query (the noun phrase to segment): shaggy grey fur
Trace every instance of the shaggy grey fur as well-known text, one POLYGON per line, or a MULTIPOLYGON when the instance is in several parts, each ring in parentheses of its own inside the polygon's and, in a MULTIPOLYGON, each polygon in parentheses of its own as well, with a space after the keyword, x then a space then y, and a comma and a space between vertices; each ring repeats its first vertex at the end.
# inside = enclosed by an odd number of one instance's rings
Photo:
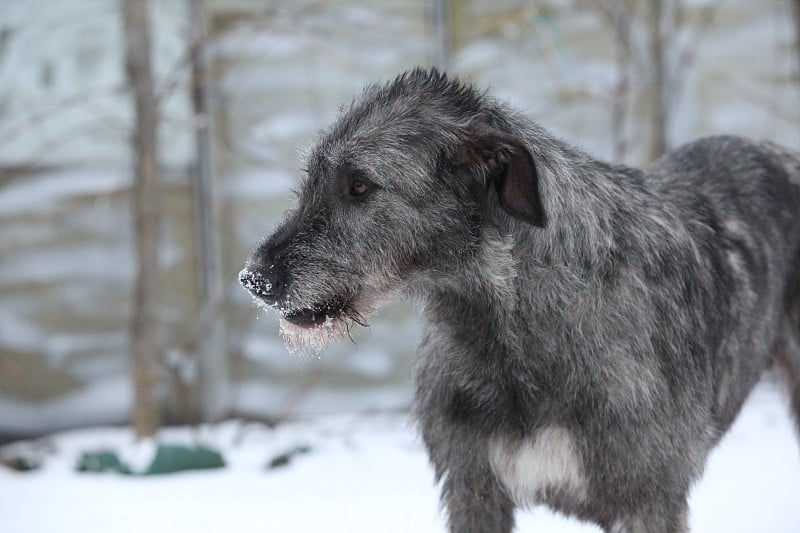
POLYGON ((515 507, 542 504, 618 532, 678 532, 687 530, 687 493, 711 450, 732 423, 750 390, 769 366, 780 366, 787 377, 795 415, 800 417, 800 155, 772 144, 728 136, 701 139, 671 152, 644 171, 603 163, 553 137, 530 119, 481 92, 437 72, 416 69, 387 84, 368 87, 319 138, 308 159, 307 176, 299 190, 299 203, 274 233, 256 248, 240 279, 261 300, 280 309, 287 324, 317 332, 321 322, 360 323, 387 301, 407 297, 418 303, 427 323, 416 358, 415 414, 438 479, 452 532, 509 532, 515 507))

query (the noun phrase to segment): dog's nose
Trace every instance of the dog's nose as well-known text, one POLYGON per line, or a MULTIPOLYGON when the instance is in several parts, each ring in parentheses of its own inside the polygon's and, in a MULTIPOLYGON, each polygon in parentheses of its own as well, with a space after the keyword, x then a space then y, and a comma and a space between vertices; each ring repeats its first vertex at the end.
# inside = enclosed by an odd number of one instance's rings
POLYGON ((247 267, 240 271, 238 278, 243 287, 249 291, 253 296, 271 304, 277 301, 281 292, 283 283, 276 268, 272 267, 268 276, 258 270, 252 270, 247 267))

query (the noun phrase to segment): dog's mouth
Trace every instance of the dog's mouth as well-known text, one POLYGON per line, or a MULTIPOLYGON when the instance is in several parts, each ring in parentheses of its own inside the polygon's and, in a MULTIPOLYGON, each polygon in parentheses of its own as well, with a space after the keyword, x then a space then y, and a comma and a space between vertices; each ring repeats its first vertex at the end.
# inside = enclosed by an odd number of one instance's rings
POLYGON ((348 303, 335 300, 324 304, 315 305, 312 307, 282 312, 283 318, 280 322, 282 336, 290 352, 301 354, 318 353, 330 342, 344 335, 350 335, 350 323, 356 323, 362 326, 368 326, 360 314, 348 303))
POLYGON ((339 320, 343 315, 343 307, 332 304, 325 304, 312 307, 295 310, 285 313, 283 318, 293 325, 305 328, 311 328, 320 326, 329 325, 335 320, 339 320))
POLYGON ((283 318, 292 325, 304 328, 312 328, 332 325, 339 322, 346 322, 349 320, 367 328, 368 325, 357 311, 355 311, 349 302, 339 299, 335 299, 330 301, 312 306, 312 307, 290 310, 283 313, 283 318))

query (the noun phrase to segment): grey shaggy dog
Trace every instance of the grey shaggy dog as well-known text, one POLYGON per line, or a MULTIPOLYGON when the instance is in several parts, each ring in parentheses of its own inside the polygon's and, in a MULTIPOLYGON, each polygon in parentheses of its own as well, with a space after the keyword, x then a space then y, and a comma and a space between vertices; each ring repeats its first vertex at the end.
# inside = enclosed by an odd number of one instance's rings
POLYGON ((427 325, 416 356, 414 413, 438 479, 451 532, 510 532, 515 508, 541 504, 616 532, 687 532, 687 494, 713 448, 732 423, 753 386, 768 367, 779 367, 786 376, 795 416, 800 416, 800 154, 773 144, 729 136, 707 138, 677 148, 644 171, 603 163, 553 137, 529 118, 468 85, 432 70, 416 69, 384 85, 370 85, 319 138, 310 154, 297 205, 273 233, 255 249, 239 280, 262 304, 279 309, 287 342, 299 349, 317 348, 397 298, 411 299, 420 306, 427 325))

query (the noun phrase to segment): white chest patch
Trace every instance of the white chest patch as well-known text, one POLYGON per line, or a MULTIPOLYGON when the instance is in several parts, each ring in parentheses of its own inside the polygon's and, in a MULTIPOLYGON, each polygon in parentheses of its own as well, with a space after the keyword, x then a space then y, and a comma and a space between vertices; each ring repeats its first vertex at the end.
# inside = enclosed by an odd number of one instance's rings
POLYGON ((547 498, 548 492, 552 491, 567 492, 577 499, 584 499, 586 495, 586 484, 581 460, 575 446, 573 437, 567 429, 559 426, 550 426, 540 430, 530 439, 522 441, 497 440, 491 443, 489 451, 491 466, 515 503, 522 506, 530 505, 547 498))

